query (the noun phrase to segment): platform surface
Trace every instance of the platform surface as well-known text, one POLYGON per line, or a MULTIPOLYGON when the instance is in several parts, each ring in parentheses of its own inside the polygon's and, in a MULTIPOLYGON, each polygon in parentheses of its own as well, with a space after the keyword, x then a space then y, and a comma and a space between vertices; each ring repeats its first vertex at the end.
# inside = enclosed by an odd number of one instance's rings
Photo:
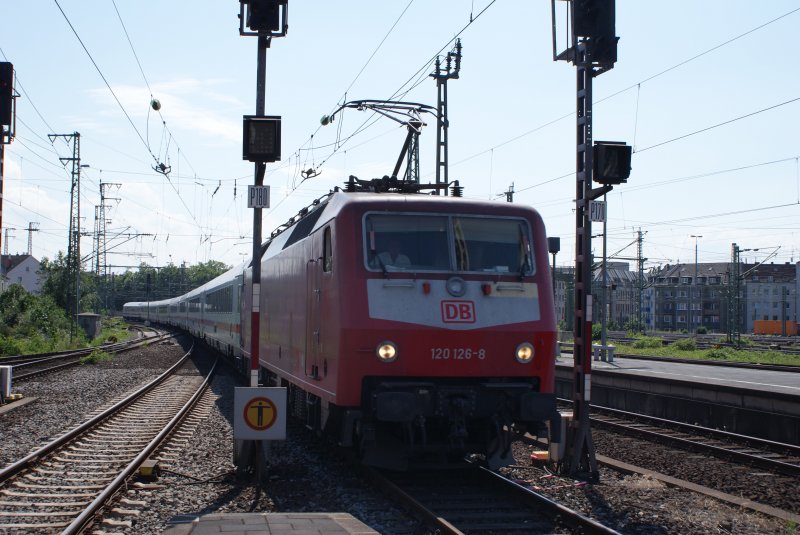
POLYGON ((207 535, 224 533, 230 535, 379 535, 379 533, 347 513, 232 513, 230 514, 210 514, 199 516, 189 516, 180 517, 162 534, 167 535, 207 535))
MULTIPOLYGON (((661 377, 688 382, 731 386, 741 388, 766 392, 771 392, 800 397, 800 373, 784 371, 767 370, 710 364, 648 360, 616 356, 612 362, 592 361, 592 369, 598 371, 636 375, 646 377, 661 377)), ((556 360, 559 368, 569 367, 573 366, 573 357, 571 353, 564 353, 556 360)))

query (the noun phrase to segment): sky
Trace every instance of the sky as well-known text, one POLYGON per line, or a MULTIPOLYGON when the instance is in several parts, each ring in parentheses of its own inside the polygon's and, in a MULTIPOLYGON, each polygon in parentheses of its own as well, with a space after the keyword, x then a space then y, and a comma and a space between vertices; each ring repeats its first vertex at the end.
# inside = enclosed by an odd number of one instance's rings
MULTIPOLYGON (((215 0, 45 0, 24 2, 5 0, 0 21, 0 59, 14 63, 18 93, 16 139, 4 148, 3 245, 12 254, 27 252, 29 222, 40 223, 32 237, 34 257, 51 259, 68 245, 71 169, 72 143, 60 136, 51 141, 47 135, 80 133, 82 254, 86 270, 94 267, 92 234, 102 181, 107 199, 106 260, 115 273, 145 263, 156 266, 218 260, 234 266, 251 254, 253 215, 246 202, 246 187, 254 182, 253 164, 242 160, 242 116, 256 113, 256 37, 239 36, 238 2, 215 0), (167 176, 153 170, 161 162, 171 169, 167 176), (149 105, 154 97, 162 104, 158 113, 149 105)), ((289 35, 273 40, 267 54, 266 114, 282 116, 282 158, 268 167, 265 183, 271 186, 271 208, 263 212, 264 236, 350 175, 368 179, 391 174, 406 134, 402 126, 362 111, 346 109, 324 128, 319 119, 349 100, 394 98, 436 106, 433 60, 451 51, 458 36, 464 48, 460 76, 448 83, 450 180, 459 180, 469 198, 506 202, 504 193, 513 185, 515 202, 533 206, 543 215, 548 235, 561 237, 558 266, 574 264, 575 138, 576 68, 553 58, 551 7, 547 0, 346 0, 289 0, 289 35), (306 180, 300 172, 312 169, 317 175, 306 180)), ((630 179, 607 195, 607 253, 610 258, 635 258, 637 232, 641 230, 647 268, 667 264, 730 261, 732 243, 739 244, 743 261, 800 262, 800 149, 795 126, 800 123, 800 76, 792 64, 795 29, 800 23, 800 0, 719 0, 659 2, 616 0, 618 60, 614 68, 594 79, 593 139, 623 141, 634 147, 630 179)), ((429 115, 419 142, 422 182, 435 181, 436 120, 429 115)), ((602 238, 591 242, 596 258, 603 255, 602 238)), ((602 223, 593 224, 593 235, 603 233, 602 223)))

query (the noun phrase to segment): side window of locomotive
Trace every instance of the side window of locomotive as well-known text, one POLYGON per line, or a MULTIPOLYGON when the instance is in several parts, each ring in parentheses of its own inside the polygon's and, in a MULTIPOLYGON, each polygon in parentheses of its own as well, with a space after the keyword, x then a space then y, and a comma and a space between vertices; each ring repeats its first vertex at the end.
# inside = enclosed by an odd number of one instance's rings
POLYGON ((365 248, 368 267, 373 270, 394 271, 442 271, 450 269, 448 227, 448 218, 441 216, 427 216, 415 214, 397 215, 369 214, 365 221, 365 248))
POLYGON ((332 248, 331 231, 331 227, 327 226, 324 231, 323 258, 323 272, 332 272, 332 248))
POLYGON ((453 221, 457 270, 462 271, 470 271, 532 274, 533 264, 529 226, 526 221, 517 219, 502 219, 462 217, 454 217, 453 221))

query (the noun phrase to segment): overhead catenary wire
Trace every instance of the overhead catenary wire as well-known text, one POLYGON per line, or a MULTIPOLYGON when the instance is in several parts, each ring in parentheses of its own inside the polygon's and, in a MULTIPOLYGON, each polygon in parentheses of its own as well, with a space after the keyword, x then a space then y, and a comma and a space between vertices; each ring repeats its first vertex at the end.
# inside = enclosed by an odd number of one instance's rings
MULTIPOLYGON (((154 161, 158 164, 159 160, 153 153, 149 145, 143 137, 133 121, 130 115, 124 107, 102 71, 83 41, 72 23, 57 0, 53 0, 83 49, 87 55, 103 81, 132 127, 154 161)), ((202 226, 188 206, 171 180, 167 177, 168 182, 178 196, 181 204, 198 227, 202 230, 202 226)), ((141 66, 137 55, 137 62, 141 66)), ((146 84, 150 87, 145 78, 146 84)), ((122 23, 121 16, 119 21, 122 23)), ((191 163, 187 161, 191 167, 191 163)))
POLYGON ((636 151, 637 154, 663 145, 684 139, 725 125, 769 111, 776 109, 780 107, 800 101, 800 97, 796 97, 789 100, 736 117, 710 126, 687 133, 649 146, 636 151))
MULTIPOLYGON (((493 5, 495 4, 496 0, 492 0, 476 15, 470 14, 470 20, 429 59, 386 100, 401 99, 411 91, 422 83, 428 76, 428 72, 438 56, 445 50, 458 38, 493 5), (410 84, 407 90, 403 89, 410 84)), ((334 148, 321 162, 317 168, 320 168, 352 139, 377 122, 379 118, 370 115, 351 133, 343 140, 340 139, 340 133, 337 131, 337 141, 333 144, 334 148)), ((393 30, 400 18, 397 19, 389 33, 393 30)), ((315 133, 319 130, 320 126, 317 126, 315 133)), ((348 90, 352 88, 352 83, 348 90)))
MULTIPOLYGON (((142 65, 118 8, 115 0, 111 1, 130 48, 149 93, 151 98, 151 102, 155 102, 153 92, 142 65)), ((162 146, 164 143, 164 138, 167 137, 165 155, 169 154, 169 145, 173 142, 176 144, 179 160, 182 153, 184 159, 194 174, 196 174, 194 167, 186 157, 184 153, 180 148, 172 133, 167 126, 166 122, 159 108, 157 109, 152 106, 148 106, 148 115, 151 108, 155 109, 161 119, 163 128, 162 135, 162 146)), ((170 182, 180 199, 180 191, 170 182)), ((149 139, 147 145, 149 151, 152 156, 152 151, 149 146, 149 139)), ((193 214, 189 212, 193 219, 197 222, 193 214)), ((186 205, 181 197, 181 201, 185 207, 186 205)), ((158 163, 160 158, 155 158, 158 163)), ((158 153, 161 154, 160 148, 158 153)))
MULTIPOLYGON (((350 140, 350 142, 345 146, 347 147, 338 152, 341 156, 341 153, 349 148, 351 149, 366 138, 371 136, 368 135, 364 136, 363 135, 358 138, 350 140)), ((315 146, 312 146, 310 150, 317 150, 316 154, 317 158, 314 158, 312 153, 311 161, 315 164, 320 161, 319 156, 324 154, 325 148, 320 150, 320 146, 319 145, 315 146)), ((175 186, 185 195, 190 194, 185 190, 185 186, 180 182, 176 180, 176 176, 191 176, 191 173, 187 173, 186 175, 173 175, 173 180, 175 180, 175 186)), ((630 185, 625 188, 627 192, 629 189, 632 190, 639 187, 643 187, 645 186, 634 185, 630 185)), ((299 171, 301 168, 297 165, 298 161, 296 160, 292 163, 292 167, 299 171)), ((303 188, 303 191, 308 192, 309 187, 313 188, 313 185, 308 185, 303 188)), ((299 197, 305 195, 302 191, 297 193, 296 197, 299 197)), ((374 128, 369 131, 371 135, 375 131, 381 129, 377 128, 374 128)), ((644 110, 647 105, 643 99, 642 105, 644 110)), ((204 217, 198 215, 197 217, 202 220, 205 225, 204 217)), ((141 123, 135 114, 133 118, 136 118, 137 124, 141 123)), ((318 136, 312 143, 316 143, 320 140, 318 136)), ((215 210, 219 209, 219 204, 215 202, 216 206, 215 210)), ((216 184, 216 178, 209 178, 208 181, 214 180, 216 184)), ((132 36, 135 38, 137 33, 135 31, 132 36)), ((377 48, 373 54, 379 53, 377 48)), ((800 189, 798 189, 798 197, 800 197, 800 189)), ((381 56, 375 55, 374 58, 378 58, 381 56)), ((500 161, 500 158, 498 154, 498 160, 495 161, 500 161)), ((339 161, 335 162, 338 167, 339 161)), ((398 8, 402 8, 404 6, 398 6, 398 8)), ((91 42, 87 41, 87 43, 91 45, 91 42)), ((271 173, 275 171, 271 168, 271 173)), ((323 177, 323 179, 327 179, 329 177, 323 177)), ((120 95, 122 97, 124 96, 121 92, 120 95)), ((342 122, 339 122, 340 127, 341 126, 342 122)), ((566 176, 572 176, 571 172, 570 174, 566 176)), ((70 7, 65 5, 67 9, 70 7)), ((125 7, 123 5, 123 13, 125 7)), ((356 80, 360 79, 357 76, 356 80)), ((144 56, 143 59, 147 59, 144 56)), ((123 102, 127 102, 124 100, 123 98, 123 102)), ((634 135, 634 141, 636 138, 634 135)), ((528 189, 527 187, 522 189, 528 189)), ((519 188, 517 191, 520 192, 519 188)), ((145 65, 147 62, 145 60, 145 65)), ((120 90, 117 88, 118 92, 120 90)), ((80 28, 80 25, 77 26, 80 28)), ((373 62, 376 60, 372 60, 373 62)), ((116 9, 116 3, 115 6, 116 9)), ((638 112, 638 106, 637 109, 638 112)), ((518 183, 519 186, 519 180, 518 183)), ((188 203, 191 204, 191 202, 188 203)), ((389 22, 391 21, 386 21, 389 22)), ((141 65, 140 68, 141 70, 141 65)), ((368 71, 363 71, 366 72, 368 71)), ((355 84, 355 79, 354 82, 355 84)), ((644 124, 646 123, 641 123, 644 124)), ((46 158, 46 153, 45 156, 46 158)), ((174 153, 173 156, 174 158, 174 153)))
MULTIPOLYGON (((599 104, 636 88, 640 90, 642 85, 694 61, 708 54, 734 42, 744 37, 775 23, 799 11, 800 8, 795 8, 781 15, 726 40, 643 79, 631 85, 596 100, 594 104, 599 104)), ((549 121, 483 150, 452 163, 453 168, 475 158, 489 153, 493 149, 500 148, 566 119, 574 118, 574 110, 549 121)), ((637 118, 638 116, 638 98, 637 100, 637 118)))
POLYGON ((103 81, 121 110, 145 147, 156 162, 158 162, 157 158, 151 152, 147 143, 141 134, 127 111, 119 99, 108 81, 86 46, 75 28, 57 0, 53 0, 75 36, 78 40, 87 55, 103 81))
MULTIPOLYGON (((706 50, 642 80, 633 86, 621 90, 600 100, 600 102, 607 100, 634 87, 641 88, 641 84, 652 80, 684 65, 771 24, 796 12, 799 9, 795 9, 712 47, 706 50)), ((500 147, 561 120, 574 117, 574 113, 570 112, 544 125, 537 127, 469 157, 461 160, 454 165, 458 164, 483 154, 492 152, 494 148, 500 147)), ((735 118, 725 122, 707 127, 703 131, 714 128, 772 109, 771 107, 748 114, 744 116, 735 118)), ((568 177, 573 176, 575 172, 570 172, 530 187, 523 188, 517 191, 524 191, 531 188, 568 177)), ((716 172, 712 174, 727 172, 762 165, 767 165, 787 160, 778 160, 734 169, 716 172)), ((701 176, 709 176, 710 174, 703 174, 680 178, 672 180, 687 180, 701 176)), ((798 200, 800 200, 800 161, 798 167, 798 200)), ((770 210, 782 205, 776 205, 771 207, 765 207, 758 210, 770 210)), ((680 137, 660 143, 662 144, 677 141, 680 137)), ((690 136, 701 131, 697 131, 689 134, 690 136)), ((638 100, 637 102, 637 121, 638 119, 638 100)), ((642 188, 649 186, 638 186, 642 188)))

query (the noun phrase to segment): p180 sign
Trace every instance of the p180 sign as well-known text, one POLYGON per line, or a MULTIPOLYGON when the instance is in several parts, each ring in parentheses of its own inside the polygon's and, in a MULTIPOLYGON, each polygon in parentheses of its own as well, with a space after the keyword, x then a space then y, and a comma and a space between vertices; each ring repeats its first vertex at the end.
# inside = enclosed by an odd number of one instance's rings
POLYGON ((270 186, 267 185, 263 186, 248 185, 248 208, 270 208, 270 186))

